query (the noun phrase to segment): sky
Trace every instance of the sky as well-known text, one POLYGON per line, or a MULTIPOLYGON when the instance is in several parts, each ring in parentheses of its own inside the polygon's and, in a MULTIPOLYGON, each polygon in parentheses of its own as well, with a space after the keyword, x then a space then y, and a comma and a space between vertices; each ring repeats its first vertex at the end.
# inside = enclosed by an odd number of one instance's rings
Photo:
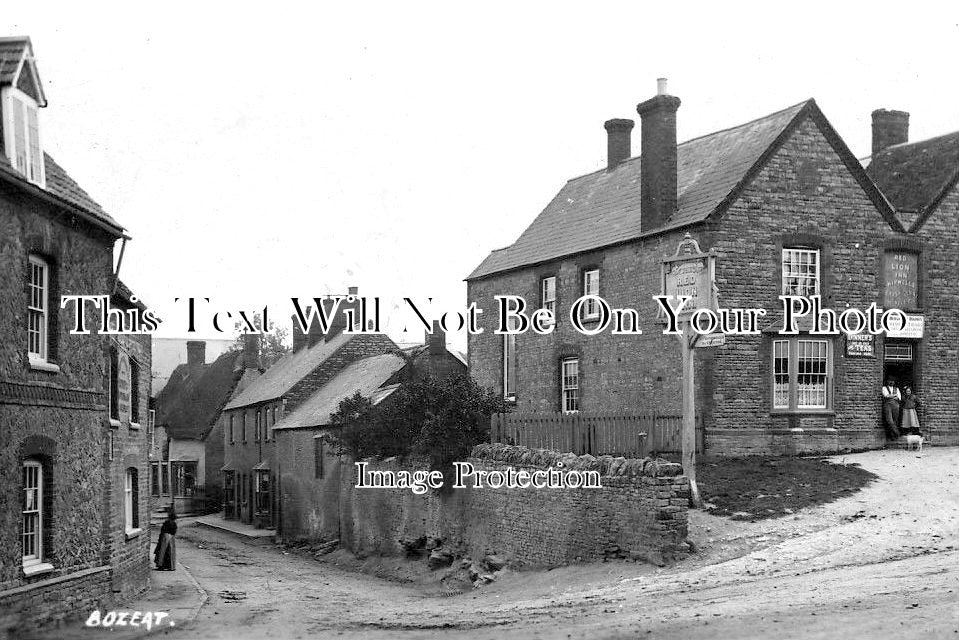
MULTIPOLYGON (((268 309, 274 321, 289 326, 292 296, 308 299, 358 286, 361 294, 381 297, 386 332, 397 341, 422 341, 422 327, 401 300, 406 296, 435 313, 466 311, 466 277, 491 250, 511 244, 568 179, 605 167, 605 120, 616 116, 638 120, 634 106, 655 94, 657 77, 669 78, 669 92, 683 100, 678 115, 678 141, 742 123, 813 97, 857 157, 869 155, 871 110, 885 107, 909 111, 911 141, 959 129, 954 63, 959 57, 959 4, 907 3, 565 2, 165 3, 37 2, 4 7, 5 34, 31 36, 49 104, 41 113, 43 146, 130 234, 119 276, 164 320, 158 336, 187 337, 186 306, 174 298, 212 298, 198 307, 196 337, 221 337, 209 322, 213 312, 268 309)), ((452 347, 465 350, 465 332, 448 336, 452 347)), ((633 151, 639 152, 638 125, 633 134, 633 151)))

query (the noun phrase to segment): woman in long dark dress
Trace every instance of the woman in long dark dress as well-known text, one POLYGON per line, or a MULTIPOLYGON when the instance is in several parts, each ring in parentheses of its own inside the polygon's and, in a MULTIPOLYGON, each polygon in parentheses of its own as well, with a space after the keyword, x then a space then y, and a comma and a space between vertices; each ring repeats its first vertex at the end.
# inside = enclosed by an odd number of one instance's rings
POLYGON ((174 512, 170 511, 166 519, 161 526, 155 552, 155 563, 158 570, 175 570, 176 564, 175 534, 177 530, 176 517, 174 512))
POLYGON ((918 396, 913 393, 911 387, 907 386, 904 389, 904 398, 901 407, 901 424, 900 431, 902 434, 921 435, 920 426, 918 417, 917 408, 920 404, 918 396))

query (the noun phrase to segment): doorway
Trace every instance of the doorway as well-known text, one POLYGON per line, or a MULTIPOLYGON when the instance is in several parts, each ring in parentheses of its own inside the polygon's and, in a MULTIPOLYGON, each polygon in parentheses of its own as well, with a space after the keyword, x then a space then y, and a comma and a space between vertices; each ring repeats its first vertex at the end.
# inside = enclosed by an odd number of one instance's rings
POLYGON ((914 341, 896 340, 887 340, 884 345, 883 364, 883 379, 880 384, 884 384, 886 380, 890 378, 894 379, 896 386, 901 389, 906 386, 910 386, 918 393, 918 382, 916 374, 916 350, 914 341))

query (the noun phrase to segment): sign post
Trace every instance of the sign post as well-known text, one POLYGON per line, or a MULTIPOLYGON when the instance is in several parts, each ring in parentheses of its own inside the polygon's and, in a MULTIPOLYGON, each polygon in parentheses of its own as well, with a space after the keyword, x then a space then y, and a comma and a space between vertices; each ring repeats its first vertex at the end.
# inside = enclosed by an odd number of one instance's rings
POLYGON ((700 346, 721 346, 725 341, 714 337, 698 346, 701 336, 693 330, 689 319, 693 311, 699 308, 716 308, 715 269, 715 252, 703 253, 700 249, 698 242, 686 233, 673 256, 663 260, 663 294, 672 297, 687 296, 689 300, 680 314, 682 334, 677 336, 680 344, 682 360, 682 395, 683 417, 682 444, 682 465, 690 485, 690 499, 694 507, 702 507, 703 502, 697 486, 695 461, 696 447, 695 364, 695 347, 700 346))

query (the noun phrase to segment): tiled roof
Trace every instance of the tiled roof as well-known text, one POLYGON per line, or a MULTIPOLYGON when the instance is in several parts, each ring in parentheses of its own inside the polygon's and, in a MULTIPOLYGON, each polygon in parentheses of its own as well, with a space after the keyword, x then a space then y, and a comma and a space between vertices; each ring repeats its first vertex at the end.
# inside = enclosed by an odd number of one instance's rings
POLYGON ((30 40, 25 36, 20 37, 10 37, 0 38, 0 85, 6 85, 12 83, 16 72, 26 50, 30 48, 30 40))
POLYGON ((912 212, 924 212, 937 204, 944 192, 954 184, 959 174, 959 131, 926 140, 892 146, 873 156, 867 170, 868 175, 872 178, 897 210, 912 212))
POLYGON ((311 347, 305 347, 295 352, 286 354, 268 369, 255 381, 241 393, 227 404, 226 409, 234 409, 279 398, 355 336, 341 332, 328 341, 322 340, 311 347))
POLYGON ((204 365, 196 371, 191 371, 188 364, 178 366, 156 399, 156 425, 165 427, 171 437, 179 439, 204 439, 212 428, 236 385, 239 375, 234 371, 237 358, 242 356, 241 352, 231 351, 223 354, 212 363, 204 365))
MULTIPOLYGON (((516 241, 513 245, 492 252, 466 279, 474 279, 502 271, 631 240, 643 235, 640 218, 640 157, 636 156, 622 163, 611 171, 605 169, 570 180, 516 241)), ((677 146, 677 210, 659 230, 687 225, 702 221, 719 208, 787 127, 809 106, 816 106, 811 99, 783 110, 735 127, 690 140, 677 146)))
POLYGON ((377 393, 382 385, 388 381, 395 373, 404 367, 407 361, 401 356, 394 354, 383 354, 365 358, 352 362, 313 394, 291 413, 275 425, 274 430, 290 429, 304 427, 322 426, 328 424, 330 415, 336 411, 341 401, 358 393, 376 402, 386 397, 387 393, 377 393))

